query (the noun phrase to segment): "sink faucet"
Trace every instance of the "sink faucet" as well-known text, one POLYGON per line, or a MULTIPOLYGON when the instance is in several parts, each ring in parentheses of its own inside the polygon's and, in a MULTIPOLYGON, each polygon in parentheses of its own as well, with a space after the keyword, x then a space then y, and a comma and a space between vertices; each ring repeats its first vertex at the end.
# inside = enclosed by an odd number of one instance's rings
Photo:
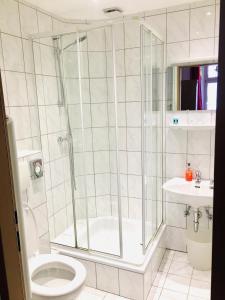
POLYGON ((201 182, 201 174, 200 170, 196 170, 195 173, 195 182, 196 184, 200 184, 201 182))

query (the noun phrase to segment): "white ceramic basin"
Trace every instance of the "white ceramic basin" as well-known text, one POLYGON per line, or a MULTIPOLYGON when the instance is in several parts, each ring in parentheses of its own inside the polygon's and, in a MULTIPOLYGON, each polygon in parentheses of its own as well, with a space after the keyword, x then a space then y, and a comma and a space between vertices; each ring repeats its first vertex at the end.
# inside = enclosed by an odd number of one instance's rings
POLYGON ((165 183, 162 188, 178 203, 183 203, 192 206, 193 208, 197 208, 207 206, 213 206, 213 189, 210 189, 210 182, 205 180, 201 181, 200 185, 196 185, 195 181, 194 180, 190 182, 187 181, 183 178, 173 178, 165 183))

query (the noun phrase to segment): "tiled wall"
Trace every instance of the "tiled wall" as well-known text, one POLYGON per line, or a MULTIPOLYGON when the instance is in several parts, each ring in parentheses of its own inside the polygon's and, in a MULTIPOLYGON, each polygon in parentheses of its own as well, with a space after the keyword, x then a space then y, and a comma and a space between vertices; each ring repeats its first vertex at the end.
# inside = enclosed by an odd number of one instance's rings
MULTIPOLYGON (((165 38, 167 49, 166 54, 167 66, 176 63, 195 60, 203 60, 209 58, 217 57, 218 53, 219 17, 219 1, 212 0, 208 0, 170 8, 158 11, 152 12, 145 18, 147 22, 165 38)), ((176 130, 169 128, 169 123, 174 115, 178 116, 180 120, 188 119, 194 122, 201 123, 215 123, 215 112, 205 112, 199 113, 190 111, 177 113, 167 112, 165 116, 165 169, 164 167, 165 180, 174 177, 182 177, 186 167, 186 163, 189 161, 194 169, 201 169, 203 179, 213 178, 214 160, 214 143, 215 135, 214 130, 197 131, 183 130, 176 130)), ((187 226, 191 229, 192 223, 192 214, 188 219, 184 215, 184 211, 187 205, 174 203, 170 198, 165 197, 166 203, 165 208, 165 212, 168 234, 168 242, 167 247, 178 250, 186 251, 186 245, 185 234, 187 226)), ((206 217, 204 210, 202 210, 203 216, 200 221, 200 228, 209 228, 211 224, 206 217)))
MULTIPOLYGON (((17 147, 18 150, 43 150, 44 161, 49 162, 49 155, 46 150, 46 134, 48 131, 54 135, 56 129, 55 125, 59 124, 57 116, 56 95, 55 83, 56 75, 53 69, 50 53, 52 48, 38 43, 41 41, 36 41, 35 46, 40 50, 43 66, 43 72, 39 73, 46 76, 41 77, 35 68, 34 59, 34 54, 37 61, 37 53, 33 51, 33 45, 28 35, 40 32, 49 32, 67 29, 67 28, 74 29, 76 25, 64 23, 42 12, 15 0, 0 0, 0 67, 3 84, 5 105, 7 114, 12 117, 15 126, 17 147), (42 107, 46 102, 46 108, 45 113, 47 113, 48 121, 43 122, 43 111, 42 107), (48 103, 53 106, 47 107, 48 103)), ((37 218, 38 225, 40 223, 40 237, 48 241, 48 226, 46 217, 48 213, 46 205, 47 201, 44 187, 44 192, 29 194, 27 199, 32 205, 37 218)), ((47 196, 49 197, 48 188, 50 184, 49 177, 49 163, 45 169, 45 177, 47 196)), ((50 143, 51 147, 51 160, 57 159, 59 154, 53 143, 50 143)), ((59 195, 65 197, 65 193, 58 186, 57 198, 55 202, 61 202, 59 195)), ((59 166, 52 162, 52 168, 56 168, 55 174, 61 174, 61 169, 57 172, 59 166)), ((41 43, 49 44, 49 39, 43 39, 41 43)), ((42 71, 42 65, 40 61, 37 64, 42 71)), ((51 208, 49 207, 49 214, 51 214, 51 208)), ((53 179, 58 180, 56 175, 53 179)))
MULTIPOLYGON (((54 50, 49 39, 34 42, 34 53, 32 49, 32 43, 28 38, 27 34, 41 32, 49 32, 66 29, 75 30, 76 25, 63 23, 49 15, 27 6, 14 0, 0 0, 0 28, 1 32, 0 47, 0 62, 7 113, 15 120, 17 144, 19 149, 38 149, 42 148, 45 164, 45 176, 51 232, 53 236, 68 226, 72 222, 68 158, 68 149, 58 146, 56 137, 65 133, 65 112, 57 106, 58 97, 56 69, 54 58, 54 50)), ((136 218, 141 216, 141 148, 140 63, 140 29, 134 22, 117 25, 116 32, 116 53, 118 77, 117 82, 118 86, 120 145, 120 159, 123 215, 136 218)), ((188 59, 200 59, 217 55, 218 49, 218 34, 219 4, 218 0, 207 0, 162 10, 147 12, 141 15, 151 26, 160 33, 166 42, 167 50, 167 64, 188 59)), ((94 84, 100 84, 96 90, 101 91, 96 100, 106 96, 110 98, 111 90, 110 76, 105 76, 100 74, 94 84), (102 84, 107 78, 108 84, 102 84)), ((168 155, 178 160, 188 152, 173 153, 170 147, 168 155)), ((211 156, 212 152, 206 154, 200 153, 206 166, 200 165, 206 175, 205 169, 210 169, 205 156, 211 156)), ((93 36, 90 40, 90 45, 101 47, 102 41, 93 36)), ((189 152, 192 158, 196 158, 196 151, 202 152, 203 146, 197 149, 189 143, 195 153, 189 152)), ((205 133, 201 138, 203 139, 202 146, 209 144, 209 134, 205 133)), ((117 195, 110 192, 111 205, 116 204, 117 195)), ((189 141, 195 139, 192 133, 186 133, 186 137, 180 137, 189 141)), ((89 54, 97 53, 99 49, 88 49, 89 54)), ((181 167, 177 170, 171 169, 176 174, 181 173, 181 167)), ((115 173, 110 169, 111 178, 115 173)), ((167 175, 171 168, 167 165, 167 175)), ((104 98, 101 102, 102 109, 104 105, 104 98)), ((178 225, 178 230, 182 230, 182 226, 178 225)), ((170 226, 171 232, 176 227, 170 226)), ((96 96, 92 94, 92 100, 96 96)), ((93 107, 98 103, 93 103, 93 107)), ((98 178, 102 183, 102 178, 98 178)))
MULTIPOLYGON (((214 178, 214 155, 215 133, 215 129, 207 130, 176 129, 171 126, 173 117, 177 116, 182 124, 189 124, 207 125, 211 126, 215 125, 215 111, 189 112, 184 111, 182 112, 167 112, 166 117, 166 150, 166 168, 165 181, 175 177, 183 177, 186 169, 186 165, 189 161, 193 170, 201 170, 202 178, 208 180, 214 178)), ((176 203, 176 199, 168 195, 164 194, 166 203, 166 219, 168 234, 168 248, 184 251, 186 251, 186 245, 185 236, 187 227, 193 231, 193 216, 192 214, 188 217, 183 216, 186 209, 186 205, 181 203, 176 203)), ((201 208, 202 216, 200 219, 200 229, 207 229, 212 228, 212 221, 209 221, 203 208, 201 208)))

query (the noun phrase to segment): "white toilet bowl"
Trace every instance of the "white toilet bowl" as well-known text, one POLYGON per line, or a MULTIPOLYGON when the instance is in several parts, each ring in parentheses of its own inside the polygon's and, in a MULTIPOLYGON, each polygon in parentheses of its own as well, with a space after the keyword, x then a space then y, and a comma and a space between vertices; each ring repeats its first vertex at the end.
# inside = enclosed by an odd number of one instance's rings
POLYGON ((84 285, 86 277, 86 269, 79 261, 71 257, 63 255, 51 253, 52 254, 39 254, 39 243, 37 223, 31 207, 26 204, 24 206, 24 218, 26 241, 26 248, 29 259, 29 270, 30 280, 29 285, 32 296, 31 300, 75 300, 84 285))
POLYGON ((62 255, 56 254, 42 254, 32 258, 29 261, 29 267, 31 284, 32 300, 43 300, 47 299, 68 300, 74 300, 78 296, 84 285, 86 277, 86 271, 84 267, 80 262, 73 258, 62 255))

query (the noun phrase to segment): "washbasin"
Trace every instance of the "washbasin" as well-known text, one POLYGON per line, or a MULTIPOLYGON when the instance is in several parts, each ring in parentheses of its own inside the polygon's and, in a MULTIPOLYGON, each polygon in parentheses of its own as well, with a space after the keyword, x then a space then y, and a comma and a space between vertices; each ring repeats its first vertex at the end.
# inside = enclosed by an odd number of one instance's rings
POLYGON ((207 206, 213 206, 213 189, 210 188, 210 181, 204 180, 201 181, 200 184, 196 184, 194 180, 190 182, 187 181, 183 178, 174 178, 169 180, 163 185, 163 189, 178 203, 183 203, 192 206, 193 208, 197 208, 207 206))

